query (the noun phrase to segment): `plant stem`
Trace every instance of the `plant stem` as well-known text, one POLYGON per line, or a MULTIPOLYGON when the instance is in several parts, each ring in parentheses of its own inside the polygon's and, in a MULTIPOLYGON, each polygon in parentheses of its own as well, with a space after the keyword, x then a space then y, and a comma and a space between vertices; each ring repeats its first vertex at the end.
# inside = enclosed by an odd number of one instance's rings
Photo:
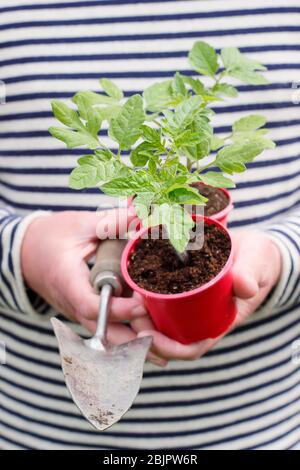
POLYGON ((177 256, 183 265, 186 266, 188 262, 189 258, 189 256, 186 250, 182 253, 177 252, 177 250, 175 250, 177 256))
POLYGON ((187 157, 187 168, 190 173, 193 165, 193 162, 187 157))
POLYGON ((214 160, 206 165, 199 169, 197 169, 199 173, 200 173, 206 169, 211 167, 216 161, 216 159, 214 159, 214 160))

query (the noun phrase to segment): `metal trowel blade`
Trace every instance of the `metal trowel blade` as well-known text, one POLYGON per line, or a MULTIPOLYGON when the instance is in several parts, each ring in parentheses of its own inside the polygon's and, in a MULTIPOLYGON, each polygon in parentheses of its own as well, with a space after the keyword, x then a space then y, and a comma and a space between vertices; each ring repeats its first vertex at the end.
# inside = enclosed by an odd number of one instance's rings
POLYGON ((144 362, 152 341, 152 337, 140 338, 118 346, 108 346, 103 352, 93 349, 81 338, 65 324, 53 317, 51 320, 58 342, 66 384, 76 405, 89 422, 98 430, 104 430, 119 420, 128 410, 132 405, 138 393, 142 379, 144 362))

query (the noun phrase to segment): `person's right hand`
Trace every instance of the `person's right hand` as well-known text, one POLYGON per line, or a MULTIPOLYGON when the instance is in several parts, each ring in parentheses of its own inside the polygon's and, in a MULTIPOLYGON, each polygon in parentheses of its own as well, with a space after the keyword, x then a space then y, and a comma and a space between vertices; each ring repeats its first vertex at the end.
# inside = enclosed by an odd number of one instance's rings
MULTIPOLYGON (((33 220, 25 233, 21 253, 21 261, 23 276, 28 286, 40 296, 58 312, 70 319, 81 324, 92 333, 95 333, 99 303, 99 295, 95 293, 90 281, 90 272, 86 261, 95 253, 100 240, 125 230, 135 217, 135 214, 130 214, 127 209, 120 209, 100 212, 82 211, 78 212, 72 211, 61 212, 39 217, 33 220)), ((135 339, 138 335, 129 325, 125 325, 123 321, 139 320, 138 324, 141 329, 148 329, 150 319, 139 294, 134 293, 132 297, 120 298, 113 298, 110 305, 109 320, 107 331, 107 339, 114 344, 121 344, 135 339)), ((164 365, 168 362, 150 351, 146 358, 157 365, 164 365)))
MULTIPOLYGON (((89 279, 90 272, 86 261, 95 253, 98 244, 101 227, 109 234, 110 229, 115 232, 119 226, 126 226, 133 218, 126 209, 99 212, 83 211, 78 212, 72 211, 61 212, 39 217, 33 220, 25 233, 21 253, 21 260, 23 276, 28 286, 43 298, 57 311, 70 319, 80 323, 93 333, 98 313, 99 297, 94 291, 89 279)), ((115 321, 129 320, 137 315, 145 315, 146 311, 137 295, 130 298, 113 298, 111 303, 110 320, 115 321)))

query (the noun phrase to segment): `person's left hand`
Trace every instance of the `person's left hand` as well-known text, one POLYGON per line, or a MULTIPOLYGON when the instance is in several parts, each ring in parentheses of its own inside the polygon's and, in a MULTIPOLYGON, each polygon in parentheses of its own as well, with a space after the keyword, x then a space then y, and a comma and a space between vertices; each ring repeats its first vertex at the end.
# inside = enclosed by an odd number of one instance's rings
POLYGON ((167 337, 156 330, 152 322, 148 316, 142 319, 136 318, 131 321, 131 326, 137 333, 138 337, 151 335, 153 338, 152 350, 156 355, 166 359, 189 360, 197 359, 204 354, 224 336, 231 330, 246 320, 251 314, 257 310, 272 289, 278 281, 281 271, 281 256, 278 248, 267 235, 261 232, 248 231, 237 234, 233 234, 234 255, 233 274, 234 294, 236 298, 237 314, 236 318, 233 324, 224 334, 215 339, 209 339, 188 345, 184 345, 167 337))

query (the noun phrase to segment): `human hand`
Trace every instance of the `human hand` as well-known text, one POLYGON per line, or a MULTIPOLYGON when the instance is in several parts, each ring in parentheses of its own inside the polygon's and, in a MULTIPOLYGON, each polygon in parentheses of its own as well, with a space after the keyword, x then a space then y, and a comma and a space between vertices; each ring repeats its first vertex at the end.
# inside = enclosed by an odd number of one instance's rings
POLYGON ((166 359, 191 360, 201 357, 205 353, 224 336, 231 330, 246 320, 263 302, 273 287, 278 281, 281 271, 281 258, 280 253, 277 247, 266 234, 261 232, 247 231, 232 235, 234 250, 233 279, 234 294, 236 298, 237 316, 233 324, 229 330, 216 339, 209 339, 188 345, 184 345, 167 337, 155 330, 153 323, 148 319, 143 322, 143 328, 148 323, 149 328, 143 331, 139 319, 133 320, 132 324, 138 333, 139 337, 150 335, 153 336, 153 340, 152 351, 159 356, 166 359))
MULTIPOLYGON (((68 211, 56 213, 34 219, 25 233, 21 253, 21 262, 23 275, 27 285, 43 298, 57 311, 69 318, 80 323, 92 332, 95 328, 98 312, 99 296, 94 291, 89 279, 90 273, 86 262, 95 252, 101 236, 101 229, 109 236, 110 230, 113 234, 121 226, 126 228, 133 218, 126 209, 99 212, 83 211, 82 212, 68 211)), ((134 314, 145 314, 145 310, 138 297, 134 296, 130 298, 113 298, 111 305, 110 320, 118 321, 131 319, 134 314)))

